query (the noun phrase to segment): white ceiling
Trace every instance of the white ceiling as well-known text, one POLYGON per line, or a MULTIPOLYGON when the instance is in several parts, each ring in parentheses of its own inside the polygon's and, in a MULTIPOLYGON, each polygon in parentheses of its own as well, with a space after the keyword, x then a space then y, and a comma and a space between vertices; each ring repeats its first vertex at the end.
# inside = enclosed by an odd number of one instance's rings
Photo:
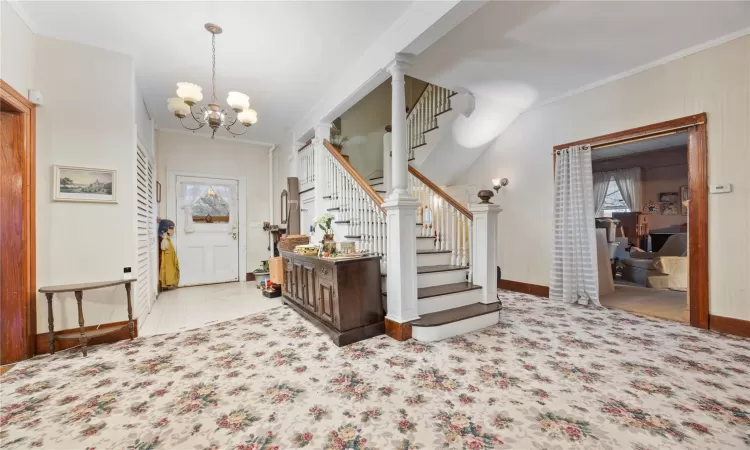
POLYGON ((621 157, 639 153, 678 147, 687 146, 688 135, 686 131, 675 134, 622 144, 609 147, 599 148, 592 152, 592 160, 603 160, 621 157))
POLYGON ((14 2, 21 10, 35 33, 103 48, 132 55, 135 61, 137 82, 151 114, 160 128, 182 129, 178 122, 166 109, 166 99, 174 95, 176 81, 191 81, 203 87, 204 103, 211 97, 211 35, 202 27, 207 21, 223 26, 224 33, 217 37, 217 95, 220 105, 226 104, 227 91, 236 90, 249 94, 252 107, 258 111, 259 120, 242 139, 278 143, 286 130, 314 106, 323 91, 338 77, 341 70, 360 56, 409 6, 410 1, 390 2, 363 1, 205 2, 177 1, 151 2, 96 2, 53 1, 49 2, 14 2))
POLYGON ((750 27, 750 2, 637 1, 617 2, 534 2, 490 1, 417 57, 412 72, 416 77, 453 89, 462 88, 481 96, 487 96, 512 107, 524 109, 651 63, 684 50, 750 27))

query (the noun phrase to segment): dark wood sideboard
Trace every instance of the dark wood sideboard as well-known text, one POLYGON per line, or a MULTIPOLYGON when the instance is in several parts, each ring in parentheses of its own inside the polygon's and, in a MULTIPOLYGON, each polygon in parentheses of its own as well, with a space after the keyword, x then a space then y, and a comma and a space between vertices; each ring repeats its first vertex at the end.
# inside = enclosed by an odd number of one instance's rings
POLYGON ((381 295, 380 256, 375 256, 341 260, 330 260, 281 251, 284 267, 283 299, 285 303, 328 334, 337 346, 343 346, 385 333, 383 305, 381 295))

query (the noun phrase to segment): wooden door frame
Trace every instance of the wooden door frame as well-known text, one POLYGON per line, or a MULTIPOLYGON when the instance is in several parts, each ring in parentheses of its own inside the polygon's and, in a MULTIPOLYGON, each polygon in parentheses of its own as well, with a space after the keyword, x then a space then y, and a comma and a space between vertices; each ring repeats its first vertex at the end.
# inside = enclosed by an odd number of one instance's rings
POLYGON ((707 117, 706 112, 677 119, 653 124, 559 145, 553 146, 553 169, 556 156, 555 152, 572 146, 588 144, 595 146, 629 141, 634 139, 651 137, 668 132, 688 130, 688 181, 690 197, 689 212, 688 254, 689 274, 690 325, 705 329, 709 328, 709 268, 708 263, 709 251, 708 228, 708 194, 709 188, 707 166, 707 117))
POLYGON ((25 328, 26 332, 26 357, 31 359, 36 353, 36 331, 37 327, 36 306, 36 231, 35 220, 36 202, 35 181, 36 169, 35 146, 36 116, 35 105, 3 80, 0 79, 0 108, 4 112, 18 113, 23 117, 24 127, 23 179, 23 207, 22 230, 22 269, 23 277, 22 296, 27 303, 27 308, 25 328))

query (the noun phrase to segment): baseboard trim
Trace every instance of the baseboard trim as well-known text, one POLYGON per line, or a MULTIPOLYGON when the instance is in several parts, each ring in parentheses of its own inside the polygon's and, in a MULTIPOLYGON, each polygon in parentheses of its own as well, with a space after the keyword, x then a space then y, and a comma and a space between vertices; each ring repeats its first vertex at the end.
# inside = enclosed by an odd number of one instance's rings
POLYGON ((739 319, 719 316, 713 315, 709 315, 709 329, 717 332, 739 336, 744 337, 750 337, 750 321, 739 319))
POLYGON ((246 281, 253 281, 255 280, 255 276, 254 273, 247 273, 246 276, 246 281))
MULTIPOLYGON (((88 346, 103 344, 109 344, 124 340, 130 339, 129 331, 126 327, 117 331, 104 335, 94 337, 89 339, 88 346)), ((36 355, 49 354, 49 333, 36 334, 36 355)), ((67 340, 55 340, 55 352, 65 350, 79 345, 79 341, 66 339, 67 340)), ((87 326, 83 327, 85 331, 92 331, 100 327, 123 327, 127 325, 129 321, 122 321, 97 325, 87 326)), ((80 331, 80 327, 75 329, 55 330, 55 334, 75 333, 80 331)), ((138 338, 138 319, 134 319, 134 335, 138 338)))
POLYGON ((385 334, 390 337, 398 341, 404 341, 408 340, 412 338, 412 325, 408 322, 404 323, 400 323, 392 321, 386 318, 385 321, 385 334))
POLYGON ((547 286, 538 285, 527 283, 508 280, 498 280, 498 288, 518 292, 525 293, 541 297, 549 297, 549 287, 547 286))

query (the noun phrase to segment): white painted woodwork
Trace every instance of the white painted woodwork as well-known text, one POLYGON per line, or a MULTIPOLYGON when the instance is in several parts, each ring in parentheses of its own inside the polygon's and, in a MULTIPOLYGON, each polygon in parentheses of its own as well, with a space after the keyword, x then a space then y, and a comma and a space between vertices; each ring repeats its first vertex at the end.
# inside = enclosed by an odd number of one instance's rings
POLYGON ((407 188, 408 162, 408 153, 407 128, 405 107, 405 87, 404 74, 409 64, 405 55, 396 55, 396 59, 388 66, 387 70, 391 74, 392 96, 391 112, 392 142, 392 159, 391 174, 392 192, 389 200, 396 197, 405 198, 410 198, 407 188))
POLYGON ((492 303, 497 302, 497 273, 496 268, 497 232, 498 216, 502 210, 499 205, 491 204, 470 204, 470 210, 474 216, 473 225, 473 232, 475 239, 475 248, 472 261, 473 279, 476 284, 482 286, 482 303, 492 303))
MULTIPOLYGON (((180 281, 179 286, 188 286, 235 281, 239 280, 239 232, 241 228, 237 222, 194 223, 194 232, 185 233, 185 212, 179 208, 175 216, 176 232, 174 241, 180 264, 180 281)), ((242 205, 244 201, 244 194, 239 187, 239 180, 216 177, 201 177, 176 175, 175 180, 175 191, 180 193, 179 184, 184 183, 204 184, 209 186, 226 185, 235 190, 235 199, 223 198, 230 206, 230 211, 237 214, 239 210, 238 205, 242 205)))
POLYGON ((387 242, 383 243, 388 250, 387 305, 387 319, 401 324, 402 323, 418 319, 417 292, 417 275, 418 257, 416 247, 416 238, 413 225, 418 222, 416 212, 419 205, 416 199, 405 197, 399 197, 394 186, 394 195, 382 205, 387 215, 387 242))
POLYGON ((136 153, 136 211, 137 249, 136 268, 133 274, 139 281, 135 284, 134 301, 134 307, 140 316, 145 316, 150 310, 155 299, 158 281, 156 277, 158 273, 155 269, 158 259, 154 257, 157 244, 156 233, 157 226, 154 208, 154 185, 155 181, 154 166, 148 154, 139 146, 136 153))
POLYGON ((440 311, 466 306, 480 302, 482 290, 478 289, 465 291, 438 296, 418 299, 418 308, 419 314, 427 314, 440 311))
POLYGON ((297 154, 295 159, 297 163, 297 175, 299 182, 299 192, 314 188, 316 175, 315 156, 315 147, 311 144, 304 147, 297 154))
POLYGON ((419 288, 464 282, 466 281, 467 270, 451 270, 447 271, 426 273, 421 273, 417 275, 418 281, 418 288, 419 288))
POLYGON ((430 250, 434 249, 434 238, 422 237, 418 237, 417 240, 417 250, 430 250))
POLYGON ((425 133, 437 127, 437 116, 444 113, 450 109, 450 97, 456 93, 440 86, 428 84, 424 92, 407 117, 407 133, 409 153, 408 159, 414 159, 414 148, 426 144, 425 137, 425 133))
POLYGON ((427 342, 439 341, 463 334, 472 332, 495 325, 499 322, 500 311, 482 315, 443 325, 428 327, 412 326, 412 336, 415 340, 427 342))
POLYGON ((420 253, 416 255, 417 257, 417 266, 447 265, 451 263, 451 253, 420 253))

